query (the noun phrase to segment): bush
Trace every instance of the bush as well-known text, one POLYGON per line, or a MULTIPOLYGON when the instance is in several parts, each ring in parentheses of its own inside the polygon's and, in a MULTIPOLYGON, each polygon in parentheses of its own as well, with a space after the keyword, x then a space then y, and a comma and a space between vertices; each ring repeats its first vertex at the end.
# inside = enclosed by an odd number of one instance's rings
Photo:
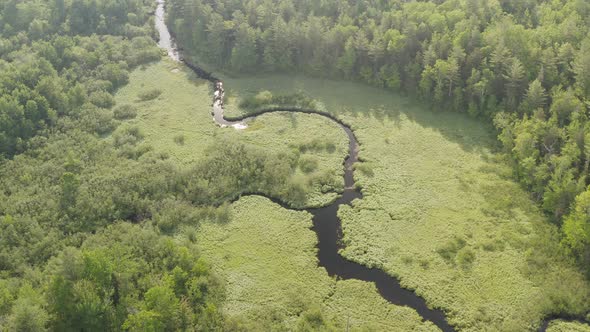
POLYGON ((365 163, 356 163, 354 166, 355 170, 359 170, 362 174, 369 177, 373 177, 374 176, 374 172, 372 167, 369 165, 365 163))
POLYGON ((299 166, 302 171, 307 174, 308 174, 316 170, 318 166, 318 162, 315 158, 308 156, 304 156, 300 158, 299 162, 299 166))
POLYGON ((109 109, 111 108, 115 105, 115 101, 112 95, 109 93, 105 91, 100 90, 92 93, 89 98, 89 101, 93 104, 98 107, 109 109))
POLYGON ((456 257, 456 261, 458 265, 464 268, 466 268, 470 266, 473 262, 475 260, 476 256, 475 252, 469 248, 463 248, 457 253, 456 257))
POLYGON ((259 104, 264 104, 271 103, 273 100, 273 96, 271 92, 267 90, 266 90, 259 92, 254 98, 254 100, 259 104))
POLYGON ((436 251, 445 261, 449 262, 453 262, 456 257, 458 252, 465 247, 467 243, 463 238, 456 237, 447 243, 436 251))
POLYGON ((158 89, 152 89, 147 91, 141 92, 138 96, 139 100, 142 101, 149 101, 158 98, 162 93, 162 91, 158 89))
POLYGON ((184 145, 185 141, 185 137, 184 134, 179 134, 174 137, 174 142, 179 145, 184 145))
POLYGON ((81 127, 90 132, 94 132, 100 135, 102 135, 112 132, 116 127, 116 123, 113 119, 111 111, 104 109, 95 107, 95 106, 87 104, 81 109, 79 114, 81 127))
POLYGON ((200 211, 189 204, 185 202, 168 199, 161 203, 161 205, 153 211, 153 220, 154 222, 162 232, 170 233, 177 229, 177 227, 184 225, 190 225, 197 226, 200 219, 200 211))
POLYGON ((132 105, 126 104, 127 105, 122 105, 115 108, 114 111, 114 118, 120 120, 134 119, 137 115, 137 109, 136 107, 132 105))
POLYGON ((124 127, 118 129, 113 135, 115 147, 120 147, 125 145, 129 145, 134 146, 140 142, 145 137, 138 127, 134 126, 124 127))

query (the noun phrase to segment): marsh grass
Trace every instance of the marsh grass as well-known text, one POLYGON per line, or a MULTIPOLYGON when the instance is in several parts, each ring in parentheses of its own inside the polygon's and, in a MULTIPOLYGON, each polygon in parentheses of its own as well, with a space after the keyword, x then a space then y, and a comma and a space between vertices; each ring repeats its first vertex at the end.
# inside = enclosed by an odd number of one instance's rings
POLYGON ((185 143, 185 138, 184 134, 179 134, 174 137, 174 142, 179 145, 184 145, 185 143))
POLYGON ((261 90, 272 88, 271 93, 283 94, 302 91, 317 102, 318 108, 333 113, 353 128, 361 145, 360 156, 364 163, 355 166, 355 176, 364 193, 364 198, 353 203, 353 207, 342 206, 339 212, 343 225, 345 249, 341 253, 348 258, 371 267, 378 267, 399 278, 404 286, 413 289, 431 305, 446 310, 450 322, 462 331, 523 331, 536 329, 544 316, 553 313, 583 314, 588 311, 588 281, 562 254, 556 227, 548 222, 528 196, 511 178, 511 169, 495 151, 497 145, 493 133, 485 126, 460 114, 429 111, 409 100, 384 91, 353 83, 279 76, 246 79, 228 79, 227 83, 234 91, 228 105, 228 113, 238 115, 245 112, 234 106, 243 98, 254 95, 261 90))
POLYGON ((570 322, 559 320, 551 322, 547 329, 547 332, 590 332, 590 326, 588 325, 577 322, 570 322))
POLYGON ((336 198, 334 192, 342 189, 342 160, 346 154, 347 144, 345 135, 338 126, 323 118, 313 115, 279 113, 266 115, 250 122, 248 129, 241 131, 217 127, 211 118, 210 93, 210 84, 197 78, 187 70, 165 59, 157 64, 133 71, 130 76, 130 83, 121 89, 116 96, 116 101, 121 107, 120 113, 126 113, 126 105, 131 105, 137 114, 135 118, 127 120, 125 124, 139 128, 144 137, 143 141, 156 151, 167 153, 174 162, 182 169, 190 169, 210 157, 207 149, 219 142, 235 142, 260 148, 272 157, 287 153, 301 159, 303 164, 310 163, 317 166, 306 168, 306 172, 299 168, 291 174, 291 181, 300 183, 306 194, 306 205, 311 206, 325 205, 336 198), (158 97, 148 102, 136 103, 138 96, 147 92, 157 91, 158 97))
MULTIPOLYGON (((203 255, 226 282, 227 299, 223 309, 229 316, 255 324, 273 317, 286 327, 296 327, 303 316, 312 316, 318 307, 324 317, 335 320, 343 329, 349 323, 352 331, 363 330, 436 331, 431 323, 423 323, 414 310, 385 303, 372 284, 356 281, 336 281, 327 275, 324 269, 317 267, 316 248, 317 238, 311 228, 310 214, 286 210, 264 198, 256 197, 245 197, 233 204, 209 209, 202 207, 197 209, 184 205, 178 206, 164 201, 162 210, 155 217, 155 225, 163 232, 173 232, 193 243, 198 243, 203 255)), ((246 145, 270 155, 286 154, 294 157, 297 166, 290 181, 301 183, 307 190, 307 205, 324 205, 337 197, 334 191, 343 190, 342 163, 347 151, 346 135, 339 126, 319 116, 278 113, 265 115, 250 122, 247 130, 219 129, 210 118, 210 88, 207 82, 200 81, 174 63, 163 61, 131 73, 129 84, 121 89, 116 96, 117 104, 124 105, 134 103, 139 93, 152 89, 161 89, 161 95, 147 103, 136 103, 137 117, 128 120, 112 138, 139 144, 148 144, 158 153, 164 154, 181 169, 188 171, 211 158, 210 148, 222 142, 233 142, 246 145), (180 136, 184 137, 184 144, 174 144, 180 136)))
POLYGON ((125 120, 134 119, 137 115, 137 109, 134 105, 126 104, 125 105, 121 105, 114 108, 113 113, 114 118, 118 120, 125 120))
POLYGON ((153 100, 157 98, 162 94, 162 90, 158 89, 151 89, 149 90, 140 92, 138 95, 138 96, 139 101, 148 101, 153 100))
MULTIPOLYGON (((552 313, 582 313, 588 309, 588 285, 586 279, 559 254, 559 237, 554 226, 549 224, 523 190, 510 179, 510 169, 494 152, 494 138, 484 126, 459 114, 429 112, 403 98, 358 84, 276 76, 271 78, 227 79, 226 84, 231 90, 226 114, 241 115, 245 111, 236 107, 241 99, 267 89, 286 94, 303 91, 317 102, 317 108, 331 112, 352 126, 361 144, 360 156, 364 163, 355 166, 357 183, 363 187, 364 198, 340 209, 346 247, 341 254, 365 265, 378 267, 400 278, 402 284, 424 297, 431 306, 445 309, 451 322, 461 331, 521 331, 535 329, 543 316, 552 313)), ((297 323, 298 315, 319 302, 322 311, 340 318, 348 317, 367 329, 370 321, 378 322, 376 330, 428 330, 413 310, 385 304, 372 285, 360 282, 336 282, 315 265, 316 236, 310 230, 309 216, 302 212, 287 211, 260 198, 247 197, 232 205, 226 222, 206 222, 198 232, 186 232, 200 244, 203 253, 227 281, 228 299, 226 310, 230 315, 254 320, 275 311, 291 326, 297 323)), ((183 70, 172 72, 176 65, 165 61, 131 73, 130 83, 116 95, 118 105, 132 104, 142 90, 162 89, 161 95, 148 103, 137 103, 137 117, 125 122, 140 129, 142 137, 137 146, 148 143, 156 152, 165 152, 181 168, 188 169, 207 158, 207 148, 220 140, 234 141, 254 146, 276 156, 286 152, 300 160, 317 160, 317 169, 298 167, 290 180, 305 185, 308 205, 320 206, 335 198, 334 190, 342 189, 342 164, 347 148, 346 136, 336 124, 319 116, 282 113, 268 114, 252 120, 245 132, 217 128, 210 117, 210 86, 183 70), (185 145, 171 144, 180 133, 185 137, 185 145)))
POLYGON ((392 305, 383 300, 372 284, 356 280, 342 281, 329 277, 324 269, 317 266, 316 247, 317 238, 311 227, 311 215, 306 212, 286 210, 264 198, 251 196, 242 198, 231 206, 231 221, 224 224, 206 223, 201 226, 196 239, 202 254, 212 265, 214 271, 225 280, 227 297, 223 311, 231 317, 245 321, 267 321, 271 315, 283 323, 281 330, 293 330, 304 313, 316 308, 327 318, 335 321, 339 330, 346 330, 347 323, 352 331, 438 331, 430 322, 423 322, 416 312, 410 308, 392 305))

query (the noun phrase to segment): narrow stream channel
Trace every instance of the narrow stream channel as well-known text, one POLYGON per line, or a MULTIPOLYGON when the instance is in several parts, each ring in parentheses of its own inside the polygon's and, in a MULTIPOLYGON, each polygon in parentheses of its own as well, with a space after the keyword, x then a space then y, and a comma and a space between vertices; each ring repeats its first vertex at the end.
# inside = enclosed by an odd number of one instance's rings
MULTIPOLYGON (((397 279, 378 269, 370 268, 346 259, 338 253, 342 247, 342 237, 341 222, 337 215, 340 204, 350 205, 354 199, 362 199, 362 193, 355 187, 353 166, 358 160, 359 144, 351 128, 332 114, 315 110, 289 109, 272 109, 262 110, 254 114, 229 120, 224 117, 222 106, 217 101, 213 106, 213 117, 215 122, 222 127, 233 127, 237 129, 242 129, 247 127, 246 121, 266 113, 277 112, 295 112, 320 115, 337 123, 347 135, 349 140, 348 155, 344 162, 344 172, 345 189, 341 196, 333 203, 325 207, 305 210, 313 215, 313 229, 318 237, 318 265, 325 268, 330 276, 335 276, 340 279, 355 279, 374 283, 383 298, 393 304, 411 307, 425 320, 430 321, 444 332, 454 331, 454 328, 449 325, 442 311, 428 308, 426 301, 414 292, 402 287, 397 279)), ((160 36, 159 46, 167 51, 169 56, 176 61, 182 61, 175 43, 165 23, 165 0, 157 0, 156 20, 155 24, 160 36)), ((194 64, 183 62, 200 77, 213 83, 217 80, 213 75, 194 64)), ((560 317, 551 317, 542 322, 539 331, 544 332, 547 328, 549 321, 560 317)), ((289 210, 290 207, 276 199, 267 197, 289 210)))

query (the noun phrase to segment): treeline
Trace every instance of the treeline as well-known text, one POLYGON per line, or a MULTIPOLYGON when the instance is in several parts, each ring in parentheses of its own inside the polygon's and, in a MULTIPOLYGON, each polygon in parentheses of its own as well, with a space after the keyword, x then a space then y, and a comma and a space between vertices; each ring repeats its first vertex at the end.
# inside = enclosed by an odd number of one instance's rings
POLYGON ((320 1, 218 0, 169 0, 168 5, 168 22, 184 49, 197 59, 234 72, 247 73, 263 71, 304 72, 309 75, 356 80, 415 96, 438 110, 452 110, 493 122, 499 131, 499 139, 514 165, 515 174, 555 222, 563 226, 564 243, 583 263, 590 263, 590 216, 588 212, 590 148, 590 124, 587 114, 590 102, 590 2, 583 0, 559 0, 549 1, 529 0, 367 1, 333 0, 320 1))

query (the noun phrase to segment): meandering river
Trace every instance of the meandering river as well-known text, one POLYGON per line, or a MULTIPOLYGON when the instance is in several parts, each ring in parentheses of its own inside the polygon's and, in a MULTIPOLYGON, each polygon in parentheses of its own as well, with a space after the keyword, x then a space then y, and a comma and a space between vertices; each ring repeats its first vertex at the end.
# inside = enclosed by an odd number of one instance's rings
MULTIPOLYGON (((347 135, 349 140, 348 155, 344 162, 344 176, 345 188, 341 196, 333 203, 325 207, 306 210, 313 215, 313 229, 318 237, 318 265, 325 268, 329 275, 344 279, 356 279, 374 283, 383 298, 393 304, 407 306, 416 310, 423 319, 430 321, 443 331, 454 331, 447 321, 442 311, 430 309, 426 304, 425 300, 409 290, 402 288, 398 280, 381 270, 372 268, 347 260, 339 254, 342 244, 341 222, 337 215, 340 205, 350 205, 354 199, 362 199, 362 193, 355 186, 353 165, 358 161, 359 144, 351 128, 332 114, 315 110, 287 109, 268 109, 231 121, 224 117, 223 108, 219 102, 215 102, 213 106, 213 120, 222 127, 233 127, 237 129, 243 129, 247 127, 246 120, 271 112, 296 112, 321 115, 337 123, 347 135)), ((157 0, 158 5, 155 15, 155 25, 160 35, 159 46, 167 51, 170 58, 176 61, 182 61, 175 43, 165 23, 165 0, 157 0)), ((202 78, 214 82, 217 78, 197 65, 184 61, 186 65, 202 78)), ((275 198, 269 198, 287 209, 291 208, 275 198)), ((539 331, 546 331, 549 319, 541 325, 539 331)))
MULTIPOLYGON (((375 283, 379 292, 388 302, 413 308, 426 320, 431 321, 444 332, 455 330, 448 324, 442 311, 428 308, 424 299, 409 290, 402 288, 398 280, 381 270, 372 268, 347 260, 339 254, 342 236, 341 222, 337 215, 339 206, 345 204, 349 205, 353 200, 362 198, 362 193, 355 187, 353 166, 358 160, 359 144, 351 128, 331 114, 314 110, 284 109, 269 109, 242 118, 237 121, 228 121, 223 115, 223 109, 219 102, 213 104, 214 122, 223 127, 245 128, 247 120, 265 113, 276 112, 295 112, 319 114, 339 124, 349 138, 349 146, 348 155, 344 162, 344 173, 345 189, 341 196, 333 203, 325 207, 306 210, 313 215, 313 229, 318 237, 318 256, 319 266, 324 267, 330 276, 336 276, 341 279, 356 279, 375 283)), ((165 5, 164 0, 157 0, 158 6, 156 12, 156 28, 160 34, 159 46, 167 51, 169 56, 176 61, 181 61, 177 48, 165 23, 165 5)), ((185 63, 199 76, 212 82, 216 80, 214 76, 193 64, 185 63)), ((290 207, 277 200, 273 200, 289 210, 290 207)))

